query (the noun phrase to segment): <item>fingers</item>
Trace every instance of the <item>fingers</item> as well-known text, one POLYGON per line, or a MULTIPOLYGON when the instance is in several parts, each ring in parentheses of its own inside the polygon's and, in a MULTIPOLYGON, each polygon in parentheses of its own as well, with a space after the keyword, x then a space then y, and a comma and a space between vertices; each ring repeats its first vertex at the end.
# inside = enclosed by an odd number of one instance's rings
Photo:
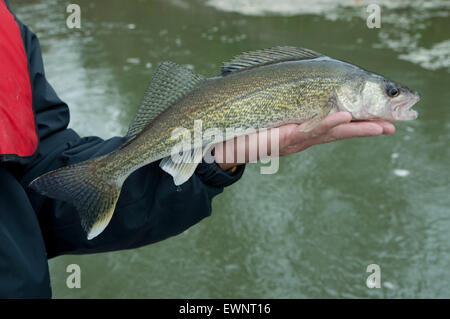
POLYGON ((311 145, 329 142, 337 140, 358 137, 378 136, 382 134, 391 135, 395 133, 395 127, 392 123, 385 121, 369 121, 351 122, 352 118, 351 114, 347 112, 338 112, 330 115, 319 124, 317 128, 313 130, 311 145))
MULTIPOLYGON (((325 143, 350 138, 361 137, 378 136, 384 134, 384 127, 378 123, 374 122, 354 122, 340 125, 332 129, 326 134, 320 137, 314 142, 318 144, 321 143, 325 143)), ((390 132, 391 128, 386 126, 388 131, 390 132)))
POLYGON ((313 137, 318 136, 324 134, 330 130, 335 127, 346 123, 350 123, 352 119, 352 115, 348 112, 337 112, 327 116, 311 133, 313 137))
POLYGON ((375 121, 371 123, 375 123, 379 125, 383 128, 383 134, 387 135, 391 135, 395 133, 395 127, 392 123, 385 121, 375 121))
POLYGON ((362 121, 352 122, 352 115, 347 112, 337 112, 327 116, 324 120, 317 125, 317 127, 310 132, 305 132, 301 131, 301 125, 293 124, 289 124, 279 127, 279 142, 280 148, 279 153, 281 156, 301 151, 306 149, 313 145, 331 142, 338 140, 359 137, 379 136, 383 134, 390 135, 395 133, 395 127, 392 123, 385 121, 362 121))
POLYGON ((327 135, 333 140, 337 140, 358 137, 378 136, 382 134, 384 130, 382 126, 376 123, 368 122, 355 122, 341 125, 332 129, 327 135))
POLYGON ((285 132, 288 132, 290 138, 288 143, 293 144, 301 143, 306 140, 312 140, 325 134, 335 127, 343 124, 350 123, 352 117, 350 113, 346 112, 337 112, 329 115, 316 126, 312 131, 307 133, 302 130, 302 125, 297 125, 293 123, 294 127, 289 127, 289 131, 286 124, 286 128, 285 132))

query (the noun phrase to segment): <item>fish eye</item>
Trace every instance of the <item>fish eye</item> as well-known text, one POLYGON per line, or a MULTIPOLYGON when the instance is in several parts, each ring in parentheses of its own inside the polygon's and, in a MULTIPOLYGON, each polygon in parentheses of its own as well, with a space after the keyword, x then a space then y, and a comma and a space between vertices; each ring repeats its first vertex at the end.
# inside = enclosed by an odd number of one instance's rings
POLYGON ((394 87, 389 87, 387 91, 387 92, 390 97, 394 97, 398 96, 399 92, 399 89, 398 89, 394 87))

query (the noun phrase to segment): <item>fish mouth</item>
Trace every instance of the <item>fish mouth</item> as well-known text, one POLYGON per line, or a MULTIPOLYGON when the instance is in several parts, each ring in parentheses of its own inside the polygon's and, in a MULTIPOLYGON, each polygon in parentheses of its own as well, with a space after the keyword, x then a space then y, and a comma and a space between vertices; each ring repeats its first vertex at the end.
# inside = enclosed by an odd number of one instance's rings
POLYGON ((414 94, 410 96, 395 104, 394 108, 392 112, 393 119, 397 121, 408 120, 415 120, 418 116, 418 112, 414 110, 411 109, 413 105, 417 103, 420 99, 420 95, 416 92, 414 94))

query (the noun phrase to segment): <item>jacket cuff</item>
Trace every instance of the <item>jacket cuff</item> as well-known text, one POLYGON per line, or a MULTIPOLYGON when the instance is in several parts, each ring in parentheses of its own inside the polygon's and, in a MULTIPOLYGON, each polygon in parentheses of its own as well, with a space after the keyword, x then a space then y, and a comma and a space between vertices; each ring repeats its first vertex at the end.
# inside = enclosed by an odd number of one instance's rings
POLYGON ((230 169, 224 172, 215 162, 210 164, 207 163, 203 160, 198 166, 196 170, 196 175, 200 178, 202 182, 210 186, 217 187, 225 187, 230 185, 234 183, 240 179, 245 169, 245 165, 238 165, 234 172, 230 169))

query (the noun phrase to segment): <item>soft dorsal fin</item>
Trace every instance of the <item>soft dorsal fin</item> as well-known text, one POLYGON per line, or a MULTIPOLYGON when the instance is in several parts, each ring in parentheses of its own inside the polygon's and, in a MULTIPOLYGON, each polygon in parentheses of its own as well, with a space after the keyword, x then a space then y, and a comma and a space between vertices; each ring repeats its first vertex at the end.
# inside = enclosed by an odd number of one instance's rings
POLYGON ((204 80, 204 77, 195 73, 189 69, 172 62, 167 61, 160 64, 157 69, 139 107, 127 133, 128 137, 133 138, 144 129, 144 127, 176 101, 187 93, 204 80))
POLYGON ((245 52, 235 57, 230 61, 223 64, 221 71, 222 75, 226 75, 230 73, 244 70, 259 66, 288 61, 311 59, 324 56, 324 55, 308 49, 286 46, 278 46, 271 48, 248 52, 245 52))

